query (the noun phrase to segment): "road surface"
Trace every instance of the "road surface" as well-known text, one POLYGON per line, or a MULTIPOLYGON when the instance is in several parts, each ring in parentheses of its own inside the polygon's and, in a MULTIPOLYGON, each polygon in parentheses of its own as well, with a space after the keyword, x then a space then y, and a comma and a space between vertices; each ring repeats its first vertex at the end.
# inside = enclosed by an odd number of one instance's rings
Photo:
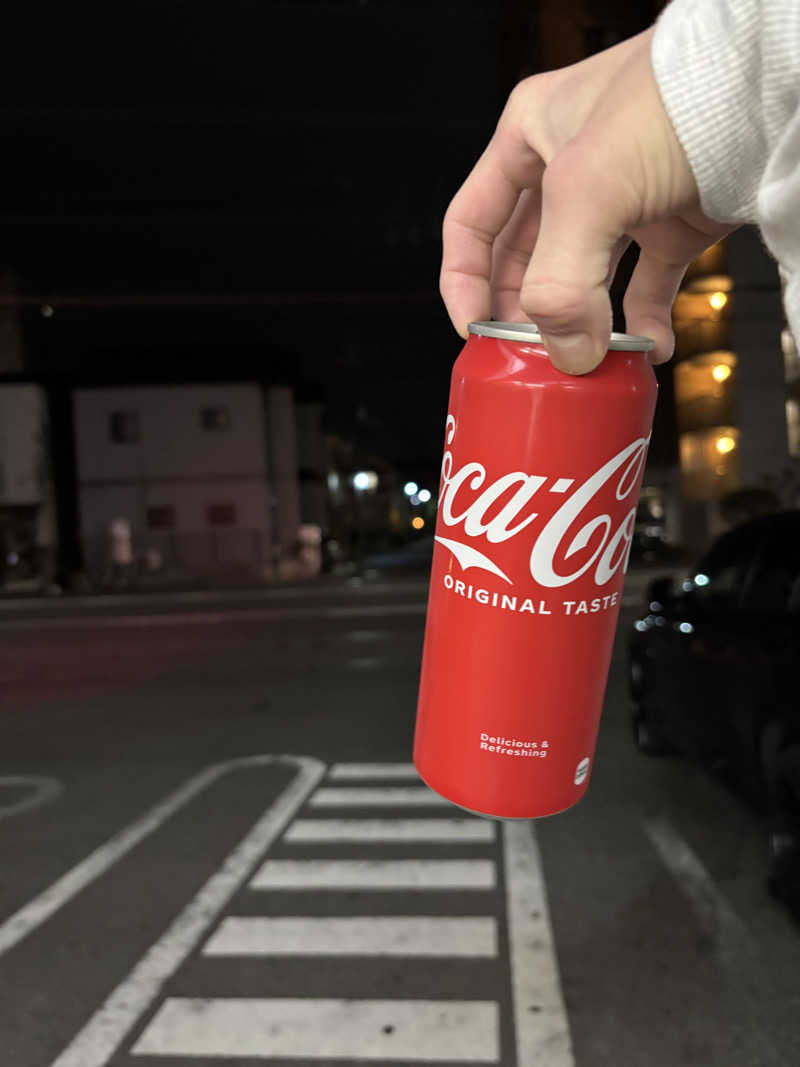
POLYGON ((0 1042, 2 1067, 222 1067, 236 1065, 440 1064, 500 1063, 505 1067, 777 1067, 800 1062, 800 932, 764 891, 764 833, 758 817, 721 785, 685 762, 646 760, 631 745, 622 649, 636 603, 635 575, 625 600, 591 789, 576 809, 532 826, 481 821, 441 802, 421 784, 409 763, 424 614, 424 581, 410 574, 401 580, 224 596, 178 595, 0 607, 0 858, 0 1042))

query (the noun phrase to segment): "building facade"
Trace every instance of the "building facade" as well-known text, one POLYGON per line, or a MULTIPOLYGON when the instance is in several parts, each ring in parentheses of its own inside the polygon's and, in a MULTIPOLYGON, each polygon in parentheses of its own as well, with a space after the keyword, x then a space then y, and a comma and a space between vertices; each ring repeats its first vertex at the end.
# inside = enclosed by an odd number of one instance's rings
POLYGON ((0 386, 0 588, 9 591, 31 591, 48 586, 53 576, 57 543, 54 498, 49 456, 47 405, 44 391, 33 383, 5 383, 0 386))
POLYGON ((206 572, 243 568, 266 574, 294 547, 300 522, 293 398, 289 388, 262 389, 256 383, 217 384, 79 389, 73 395, 81 543, 89 577, 99 584, 129 570, 186 577, 206 572))
POLYGON ((724 501, 740 490, 765 491, 779 481, 789 459, 790 444, 796 448, 794 378, 797 366, 793 342, 785 324, 777 266, 763 247, 755 229, 746 226, 711 248, 691 266, 675 303, 673 320, 676 336, 674 383, 684 516, 684 539, 690 547, 700 547, 723 528, 725 521, 724 501))

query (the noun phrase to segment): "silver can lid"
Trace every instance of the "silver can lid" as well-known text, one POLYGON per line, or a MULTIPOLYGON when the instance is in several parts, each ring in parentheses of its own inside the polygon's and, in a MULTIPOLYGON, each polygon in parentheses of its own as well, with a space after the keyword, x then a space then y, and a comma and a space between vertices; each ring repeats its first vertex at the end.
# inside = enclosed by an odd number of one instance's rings
MULTIPOLYGON (((468 323, 468 332, 479 336, 531 343, 543 343, 542 336, 534 323, 481 321, 468 323)), ((654 341, 649 338, 621 333, 612 333, 608 350, 647 351, 654 349, 654 341)))

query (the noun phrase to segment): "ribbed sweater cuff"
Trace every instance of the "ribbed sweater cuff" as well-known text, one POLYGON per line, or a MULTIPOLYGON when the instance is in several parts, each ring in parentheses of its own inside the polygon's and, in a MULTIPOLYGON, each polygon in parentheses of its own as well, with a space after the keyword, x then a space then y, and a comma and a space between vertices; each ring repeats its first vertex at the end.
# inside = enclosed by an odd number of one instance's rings
POLYGON ((652 47, 652 63, 662 99, 697 181, 704 212, 715 220, 743 222, 755 220, 756 193, 768 157, 761 103, 761 51, 759 35, 760 4, 755 0, 675 0, 663 12, 656 26, 652 47))

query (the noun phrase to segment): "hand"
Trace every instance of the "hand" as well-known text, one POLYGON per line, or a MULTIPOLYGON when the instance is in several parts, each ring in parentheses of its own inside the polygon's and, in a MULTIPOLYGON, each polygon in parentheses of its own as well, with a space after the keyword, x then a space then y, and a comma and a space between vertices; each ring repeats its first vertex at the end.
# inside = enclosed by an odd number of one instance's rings
POLYGON ((631 237, 640 245, 640 255, 623 302, 627 331, 654 338, 653 362, 668 361, 674 348, 670 309, 687 267, 702 251, 733 229, 703 215, 693 174, 661 100, 650 60, 652 29, 575 65, 526 79, 513 90, 490 143, 448 208, 444 221, 441 293, 456 329, 465 338, 469 320, 536 321, 555 367, 577 375, 595 369, 607 352, 612 320, 608 288, 631 237))

